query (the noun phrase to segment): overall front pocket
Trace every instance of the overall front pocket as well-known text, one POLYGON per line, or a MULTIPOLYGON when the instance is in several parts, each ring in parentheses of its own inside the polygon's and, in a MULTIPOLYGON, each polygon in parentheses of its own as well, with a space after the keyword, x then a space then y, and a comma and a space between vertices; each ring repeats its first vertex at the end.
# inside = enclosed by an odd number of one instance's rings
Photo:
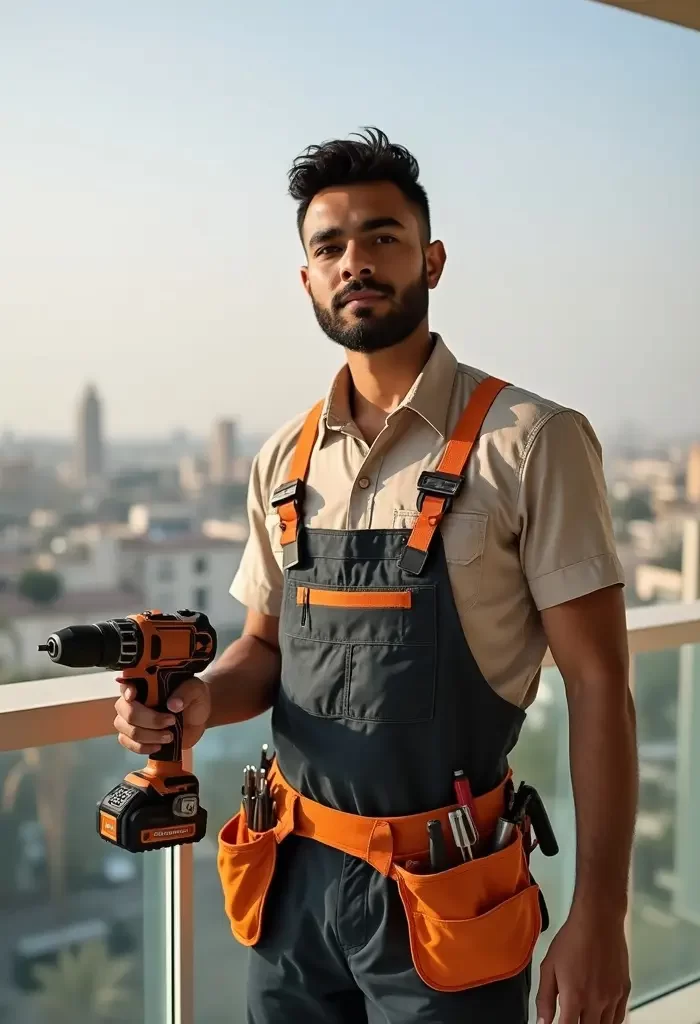
POLYGON ((274 873, 277 850, 277 839, 273 829, 259 834, 247 828, 244 812, 240 811, 225 824, 219 833, 217 867, 223 891, 225 911, 230 923, 233 934, 242 945, 251 946, 258 942, 261 933, 264 904, 274 873))
POLYGON ((430 720, 433 714, 436 662, 435 654, 436 636, 435 591, 433 586, 396 587, 344 589, 310 584, 293 579, 287 580, 281 618, 282 686, 287 697, 312 715, 361 721, 403 724, 430 720))
POLYGON ((394 870, 407 919, 412 957, 417 973, 429 987, 442 991, 457 991, 480 986, 517 975, 529 964, 542 928, 538 886, 531 881, 520 832, 507 848, 436 874, 415 875, 396 865, 394 870))

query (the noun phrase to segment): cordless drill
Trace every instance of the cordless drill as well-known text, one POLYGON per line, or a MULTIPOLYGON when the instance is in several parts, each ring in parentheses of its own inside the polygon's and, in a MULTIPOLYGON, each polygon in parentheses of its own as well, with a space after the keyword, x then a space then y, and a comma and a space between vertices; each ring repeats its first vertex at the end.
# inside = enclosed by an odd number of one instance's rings
MULTIPOLYGON (((72 667, 99 667, 120 671, 117 682, 127 684, 133 689, 139 702, 162 713, 172 714, 167 707, 167 700, 178 685, 204 669, 215 658, 217 642, 216 633, 204 613, 181 610, 171 614, 149 610, 123 618, 65 627, 52 634, 37 650, 47 652, 54 663, 72 667)), ((199 783, 196 777, 182 768, 182 712, 171 728, 174 739, 150 756, 144 769, 130 773, 97 804, 97 831, 102 838, 131 852, 141 852, 200 841, 206 833, 207 813, 199 802, 199 783)))

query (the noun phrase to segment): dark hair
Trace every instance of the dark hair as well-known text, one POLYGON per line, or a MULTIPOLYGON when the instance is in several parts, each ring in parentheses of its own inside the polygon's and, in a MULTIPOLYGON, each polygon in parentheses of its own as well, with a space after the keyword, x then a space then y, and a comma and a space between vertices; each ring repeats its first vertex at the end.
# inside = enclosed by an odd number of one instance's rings
POLYGON ((359 141, 337 139, 310 146, 295 160, 289 172, 289 195, 298 202, 297 223, 300 235, 309 205, 316 194, 325 188, 359 183, 390 182, 396 185, 410 202, 419 207, 424 219, 429 240, 431 230, 428 198, 424 188, 418 181, 419 167, 417 160, 405 147, 390 143, 385 133, 375 128, 364 128, 364 134, 358 134, 359 141))

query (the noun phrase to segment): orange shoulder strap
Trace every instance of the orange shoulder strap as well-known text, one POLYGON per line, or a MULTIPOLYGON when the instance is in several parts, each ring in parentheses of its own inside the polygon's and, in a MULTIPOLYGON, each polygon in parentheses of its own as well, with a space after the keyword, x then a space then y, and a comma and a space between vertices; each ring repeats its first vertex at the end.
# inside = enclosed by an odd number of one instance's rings
POLYGON ((494 377, 487 377, 474 390, 457 424, 436 471, 421 473, 418 483, 419 493, 419 514, 399 561, 400 568, 413 575, 419 575, 424 568, 432 539, 444 515, 448 512, 464 481, 464 470, 487 415, 497 395, 507 386, 507 382, 494 377))
POLYGON ((315 444, 320 419, 325 400, 320 400, 310 411, 305 421, 296 444, 287 481, 274 490, 270 504, 278 511, 282 535, 281 539, 284 555, 284 568, 292 567, 298 563, 298 544, 299 526, 301 519, 304 484, 307 476, 312 452, 315 444))

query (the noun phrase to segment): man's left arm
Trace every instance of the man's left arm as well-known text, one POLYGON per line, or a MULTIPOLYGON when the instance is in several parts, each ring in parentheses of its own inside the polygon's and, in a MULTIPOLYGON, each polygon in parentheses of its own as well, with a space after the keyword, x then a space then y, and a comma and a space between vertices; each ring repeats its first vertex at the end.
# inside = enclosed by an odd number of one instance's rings
POLYGON ((522 473, 519 501, 522 561, 554 660, 564 678, 570 721, 570 762, 576 817, 577 852, 575 889, 568 919, 552 943, 542 966, 537 1003, 539 1021, 552 1024, 558 999, 561 1024, 622 1024, 629 994, 629 963, 624 931, 631 852, 637 804, 637 762, 635 716, 629 685, 629 666, 622 570, 616 554, 599 442, 586 418, 567 410, 545 423, 531 446, 522 473))

